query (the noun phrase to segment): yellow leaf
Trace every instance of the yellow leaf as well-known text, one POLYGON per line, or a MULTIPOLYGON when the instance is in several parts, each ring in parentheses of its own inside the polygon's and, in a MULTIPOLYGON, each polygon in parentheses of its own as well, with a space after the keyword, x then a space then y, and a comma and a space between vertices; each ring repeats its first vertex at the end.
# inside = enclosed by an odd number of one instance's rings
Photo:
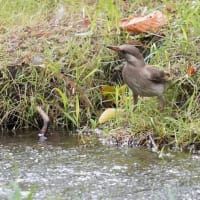
POLYGON ((107 109, 103 112, 99 118, 99 123, 101 123, 99 124, 104 123, 111 120, 116 118, 117 115, 120 115, 124 113, 124 110, 123 109, 109 108, 107 109))
POLYGON ((115 93, 115 87, 106 85, 105 85, 100 88, 102 96, 106 96, 112 93, 115 93))
POLYGON ((125 84, 123 85, 119 88, 119 94, 124 94, 128 86, 125 84))
POLYGON ((100 88, 102 96, 108 100, 113 101, 111 102, 115 102, 115 96, 118 92, 118 95, 123 95, 125 93, 127 86, 128 85, 123 85, 120 87, 115 87, 107 85, 105 85, 100 88))
MULTIPOLYGON (((112 86, 106 85, 105 85, 101 87, 101 92, 103 96, 107 96, 107 95, 112 93, 115 94, 115 93, 117 89, 117 88, 112 86)), ((118 88, 119 92, 119 94, 121 94, 125 93, 125 91, 127 87, 127 85, 122 85, 122 86, 118 88)))

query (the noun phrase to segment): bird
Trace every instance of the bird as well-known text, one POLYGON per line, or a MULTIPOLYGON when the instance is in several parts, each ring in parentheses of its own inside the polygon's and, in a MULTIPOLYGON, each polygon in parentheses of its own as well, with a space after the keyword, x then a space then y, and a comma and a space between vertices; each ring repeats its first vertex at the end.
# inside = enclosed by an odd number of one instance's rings
POLYGON ((166 85, 169 80, 170 74, 169 72, 156 68, 145 63, 143 55, 140 52, 138 48, 133 45, 125 44, 117 46, 106 46, 107 48, 112 50, 118 53, 121 58, 125 59, 125 63, 122 70, 122 74, 123 80, 128 86, 132 91, 133 95, 133 109, 134 111, 137 107, 138 100, 138 96, 146 97, 150 97, 157 96, 159 103, 159 110, 162 111, 164 110, 164 99, 163 94, 166 88, 166 85))

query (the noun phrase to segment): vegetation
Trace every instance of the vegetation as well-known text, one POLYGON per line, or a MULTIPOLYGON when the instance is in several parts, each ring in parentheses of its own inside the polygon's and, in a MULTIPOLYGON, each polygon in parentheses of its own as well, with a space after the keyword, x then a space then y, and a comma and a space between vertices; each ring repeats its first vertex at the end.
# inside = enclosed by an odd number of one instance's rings
POLYGON ((55 0, 46 1, 42 0, 14 0, 6 1, 0 0, 1 5, 0 10, 0 108, 0 127, 8 129, 27 127, 40 127, 41 121, 36 109, 37 104, 41 106, 48 114, 53 125, 70 129, 85 126, 94 128, 97 124, 98 118, 100 114, 108 104, 102 103, 101 85, 113 85, 117 87, 116 75, 121 74, 114 68, 122 63, 116 55, 105 48, 105 45, 128 43, 133 43, 137 40, 143 45, 141 49, 146 57, 146 61, 171 72, 172 79, 165 96, 166 102, 165 112, 161 113, 157 110, 155 98, 141 98, 137 110, 132 112, 132 103, 130 90, 120 95, 116 89, 114 106, 126 109, 124 117, 119 115, 116 120, 102 126, 104 130, 112 130, 119 126, 120 134, 115 132, 116 141, 123 132, 128 132, 131 137, 139 138, 137 145, 147 145, 149 134, 160 148, 167 146, 184 148, 193 145, 194 149, 199 149, 200 135, 199 111, 200 95, 199 90, 200 81, 198 69, 194 74, 187 71, 187 67, 199 67, 200 29, 199 19, 200 7, 199 1, 166 1, 150 2, 146 0, 140 1, 122 1, 106 0, 96 1, 88 0, 84 2, 64 0, 59 2, 55 0), (168 17, 168 24, 166 28, 162 29, 158 35, 154 34, 132 35, 119 30, 119 19, 141 13, 147 14, 155 10, 161 10, 168 17))

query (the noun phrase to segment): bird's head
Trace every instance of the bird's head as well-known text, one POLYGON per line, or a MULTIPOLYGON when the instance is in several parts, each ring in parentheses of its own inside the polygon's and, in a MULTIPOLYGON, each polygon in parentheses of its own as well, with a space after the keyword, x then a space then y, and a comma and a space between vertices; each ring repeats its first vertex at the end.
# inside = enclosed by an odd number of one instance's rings
POLYGON ((121 56, 120 57, 124 58, 127 62, 135 66, 141 66, 141 67, 145 65, 143 56, 140 52, 138 48, 137 48, 133 45, 128 45, 124 44, 126 45, 114 46, 105 46, 108 48, 114 51, 119 52, 117 53, 121 56))

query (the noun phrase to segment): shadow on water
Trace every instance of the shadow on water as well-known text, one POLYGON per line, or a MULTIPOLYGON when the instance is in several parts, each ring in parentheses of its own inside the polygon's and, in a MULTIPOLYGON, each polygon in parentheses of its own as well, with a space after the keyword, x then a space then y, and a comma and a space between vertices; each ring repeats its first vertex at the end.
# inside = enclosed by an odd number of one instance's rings
POLYGON ((37 132, 32 131, 24 133, 20 133, 15 136, 8 136, 2 135, 0 139, 0 199, 7 199, 11 192, 10 183, 17 182, 20 188, 22 196, 26 196, 34 187, 34 199, 120 199, 164 199, 196 199, 200 198, 200 177, 199 173, 200 161, 200 157, 195 155, 177 154, 171 154, 164 160, 159 159, 157 155, 151 152, 135 148, 125 148, 109 147, 101 145, 85 148, 79 145, 78 137, 72 134, 67 134, 63 131, 54 131, 55 133, 49 137, 47 142, 43 143, 38 142, 37 132))
POLYGON ((67 148, 73 147, 74 146, 78 146, 78 139, 77 135, 70 133, 68 133, 63 130, 59 131, 55 130, 56 131, 51 131, 49 137, 48 135, 48 140, 41 142, 40 143, 38 135, 39 131, 38 132, 34 130, 25 130, 16 133, 12 132, 2 133, 0 137, 0 144, 7 145, 24 145, 22 146, 29 145, 37 145, 41 143, 43 143, 47 145, 64 146, 67 148))

